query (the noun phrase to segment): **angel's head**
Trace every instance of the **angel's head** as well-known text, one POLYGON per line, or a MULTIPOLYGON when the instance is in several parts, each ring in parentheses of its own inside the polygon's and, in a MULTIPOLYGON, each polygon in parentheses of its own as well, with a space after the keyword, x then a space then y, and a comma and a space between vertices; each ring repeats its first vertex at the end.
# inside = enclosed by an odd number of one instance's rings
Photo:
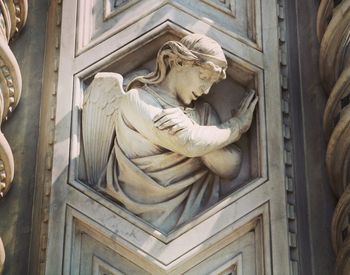
POLYGON ((180 81, 185 84, 183 89, 181 89, 183 98, 186 104, 195 99, 202 94, 207 93, 211 85, 215 82, 225 79, 226 75, 227 62, 222 49, 218 43, 212 39, 202 34, 191 34, 182 38, 180 42, 176 41, 168 41, 158 51, 155 71, 145 76, 138 77, 129 83, 127 90, 135 87, 139 87, 145 84, 159 84, 165 79, 171 70, 175 70, 182 73, 184 78, 190 78, 190 81, 180 81))

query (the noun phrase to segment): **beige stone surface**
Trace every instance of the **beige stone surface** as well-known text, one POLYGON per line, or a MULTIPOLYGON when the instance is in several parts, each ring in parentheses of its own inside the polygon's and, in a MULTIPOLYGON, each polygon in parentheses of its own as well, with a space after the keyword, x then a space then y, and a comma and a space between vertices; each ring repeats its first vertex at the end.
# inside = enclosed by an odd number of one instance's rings
MULTIPOLYGON (((318 53, 313 12, 318 4, 314 1, 234 1, 202 0, 198 1, 174 0, 160 1, 120 0, 90 1, 32 0, 29 24, 12 45, 23 75, 23 91, 20 104, 3 129, 14 153, 15 183, 0 204, 0 235, 6 249, 5 274, 106 274, 168 273, 216 274, 224 272, 235 274, 296 274, 303 265, 319 274, 328 273, 333 263, 333 256, 328 244, 328 216, 332 209, 332 194, 325 175, 326 168, 323 164, 323 144, 320 113, 324 106, 316 73, 318 53), (223 193, 219 203, 201 213, 189 222, 166 234, 90 186, 84 174, 80 159, 83 152, 81 110, 88 86, 98 72, 121 73, 128 84, 134 73, 142 75, 153 70, 158 49, 167 41, 177 41, 189 33, 203 33, 222 44, 228 62, 227 79, 212 87, 210 94, 202 96, 217 112, 221 121, 227 121, 249 89, 255 89, 260 97, 250 130, 238 141, 243 157, 239 175, 221 186, 223 193), (43 47, 47 2, 50 2, 47 48, 43 47), (39 125, 40 133, 38 153, 36 149, 39 125), (41 65, 45 50, 45 70, 41 65), (300 122, 293 116, 300 111, 300 122), (295 100, 300 90, 302 101, 295 100), (283 89, 278 93, 280 79, 283 89), (283 9, 283 2, 287 3, 288 9, 283 9), (283 25, 285 17, 289 25, 283 25), (42 116, 39 124, 39 108, 42 116), (280 59, 276 57, 279 48, 280 59), (62 2, 65 7, 61 14, 62 2), (287 197, 284 189, 286 183, 287 197)), ((324 123, 327 138, 333 136, 329 151, 329 168, 331 172, 332 184, 340 195, 338 206, 334 214, 332 238, 338 256, 337 273, 345 273, 349 268, 349 242, 344 239, 348 223, 349 197, 346 173, 347 143, 347 110, 341 113, 342 126, 337 127, 340 106, 346 104, 349 69, 345 68, 332 88, 326 108, 324 123)), ((326 69, 331 84, 333 75, 342 71, 336 55, 342 56, 347 53, 346 39, 339 44, 341 33, 348 33, 333 23, 328 35, 329 48, 325 47, 322 55, 328 58, 331 68, 326 69)), ((325 32, 336 1, 321 0, 318 31, 320 38, 325 32)), ((7 25, 6 35, 13 33, 23 25, 23 20, 7 25)), ((339 9, 334 21, 346 21, 346 9, 339 9)), ((5 92, 8 83, 1 77, 5 92)), ((22 4, 24 1, 6 1, 22 4)), ((0 77, 7 71, 1 69, 0 77)), ((10 13, 17 13, 12 6, 10 13)))
MULTIPOLYGON (((46 183, 50 196, 48 224, 48 239, 45 274, 91 272, 91 269, 127 273, 129 268, 135 272, 157 274, 182 274, 186 272, 199 272, 243 271, 247 274, 287 274, 291 272, 288 240, 294 240, 289 234, 287 223, 285 179, 285 155, 282 131, 282 121, 279 66, 278 21, 275 1, 266 1, 262 6, 260 1, 237 1, 229 9, 222 1, 195 1, 178 1, 132 1, 119 10, 105 4, 112 1, 64 1, 62 8, 60 54, 58 60, 57 101, 55 105, 55 132, 52 171, 46 183), (228 64, 227 79, 214 86, 205 99, 216 110, 221 121, 232 119, 231 109, 239 110, 239 103, 245 96, 245 92, 254 89, 259 98, 250 128, 238 142, 243 150, 242 167, 238 176, 223 186, 227 188, 219 201, 182 225, 167 233, 164 232, 106 196, 98 192, 89 185, 81 161, 84 150, 81 111, 88 88, 97 72, 115 72, 126 76, 135 71, 153 69, 158 50, 166 41, 179 41, 189 33, 201 33, 217 41, 223 49, 228 64), (92 256, 94 246, 98 255, 92 256), (126 264, 118 264, 118 259, 126 264)), ((187 118, 176 113, 185 123, 187 118)))

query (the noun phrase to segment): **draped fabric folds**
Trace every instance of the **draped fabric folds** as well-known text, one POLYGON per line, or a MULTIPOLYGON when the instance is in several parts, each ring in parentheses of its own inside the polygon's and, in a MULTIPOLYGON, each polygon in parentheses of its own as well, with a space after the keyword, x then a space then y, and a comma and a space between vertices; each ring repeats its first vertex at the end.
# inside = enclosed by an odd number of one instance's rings
MULTIPOLYGON (((129 124, 122 114, 118 114, 114 146, 109 158, 108 164, 101 179, 99 189, 115 199, 130 211, 155 226, 165 233, 167 233, 177 226, 189 221, 201 211, 217 202, 219 197, 220 178, 211 172, 202 162, 200 158, 190 158, 168 150, 151 143, 129 124), (145 148, 145 154, 141 156, 133 154, 133 144, 137 144, 137 148, 145 148), (137 157, 129 157, 134 155, 137 157)), ((199 123, 203 125, 210 121, 210 105, 201 102, 193 111, 199 123)))

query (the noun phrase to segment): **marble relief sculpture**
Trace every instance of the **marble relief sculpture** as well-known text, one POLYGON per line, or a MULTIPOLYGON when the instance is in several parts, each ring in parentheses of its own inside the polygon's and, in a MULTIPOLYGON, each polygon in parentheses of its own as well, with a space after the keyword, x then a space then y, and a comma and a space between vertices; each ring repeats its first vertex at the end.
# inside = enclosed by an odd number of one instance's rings
POLYGON ((211 86, 226 77, 227 62, 221 48, 217 42, 203 35, 197 34, 186 35, 181 41, 167 41, 158 52, 155 71, 147 75, 135 77, 127 86, 125 93, 123 89, 123 77, 115 73, 98 73, 85 94, 82 115, 82 129, 85 165, 88 183, 114 200, 133 213, 165 232, 169 232, 177 226, 189 221, 200 212, 218 201, 221 178, 235 178, 241 169, 242 153, 235 144, 250 127, 258 99, 254 91, 250 90, 241 103, 240 108, 232 118, 222 123, 215 111, 210 105, 199 98, 203 95, 209 93, 211 86))

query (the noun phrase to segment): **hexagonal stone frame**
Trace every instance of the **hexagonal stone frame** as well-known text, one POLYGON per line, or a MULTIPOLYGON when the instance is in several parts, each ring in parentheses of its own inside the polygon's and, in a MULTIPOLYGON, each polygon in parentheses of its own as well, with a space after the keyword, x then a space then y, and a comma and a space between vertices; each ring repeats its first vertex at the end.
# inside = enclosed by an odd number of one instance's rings
MULTIPOLYGON (((79 170, 81 166, 77 157, 79 149, 79 144, 72 145, 72 153, 74 150, 74 158, 70 163, 70 184, 71 184, 90 197, 101 202, 102 205, 121 215, 132 223, 165 242, 172 240, 185 232, 223 208, 225 204, 221 205, 221 201, 236 200, 261 184, 266 181, 267 170, 266 161, 266 152, 264 118, 264 98, 262 86, 262 71, 258 68, 234 56, 226 51, 226 56, 228 61, 227 78, 222 85, 232 85, 232 79, 241 86, 240 95, 242 100, 244 91, 242 87, 249 88, 247 87, 255 88, 260 99, 255 118, 251 130, 245 138, 244 142, 249 144, 244 144, 246 153, 250 157, 247 162, 247 155, 241 168, 251 175, 239 175, 239 178, 250 177, 245 179, 242 179, 240 183, 230 183, 224 182, 223 186, 228 190, 213 207, 204 210, 191 221, 176 228, 167 234, 136 216, 104 195, 93 190, 81 180, 79 180, 79 170), (230 184, 233 185, 230 190, 227 188, 230 184)), ((79 87, 75 92, 75 106, 82 106, 82 100, 84 91, 91 80, 91 76, 102 71, 111 71, 126 74, 145 65, 152 69, 152 62, 162 44, 169 40, 178 40, 187 33, 186 30, 180 28, 170 22, 165 22, 156 29, 139 37, 131 43, 121 48, 92 66, 81 72, 75 76, 75 87, 79 87)), ((235 100, 236 106, 231 106, 238 108, 239 101, 234 98, 230 100, 220 101, 214 100, 221 87, 213 87, 212 95, 206 98, 216 110, 224 109, 222 104, 232 104, 235 100)), ((80 112, 73 112, 73 135, 71 140, 80 140, 80 112)), ((223 118, 229 119, 231 113, 218 114, 223 118)))

